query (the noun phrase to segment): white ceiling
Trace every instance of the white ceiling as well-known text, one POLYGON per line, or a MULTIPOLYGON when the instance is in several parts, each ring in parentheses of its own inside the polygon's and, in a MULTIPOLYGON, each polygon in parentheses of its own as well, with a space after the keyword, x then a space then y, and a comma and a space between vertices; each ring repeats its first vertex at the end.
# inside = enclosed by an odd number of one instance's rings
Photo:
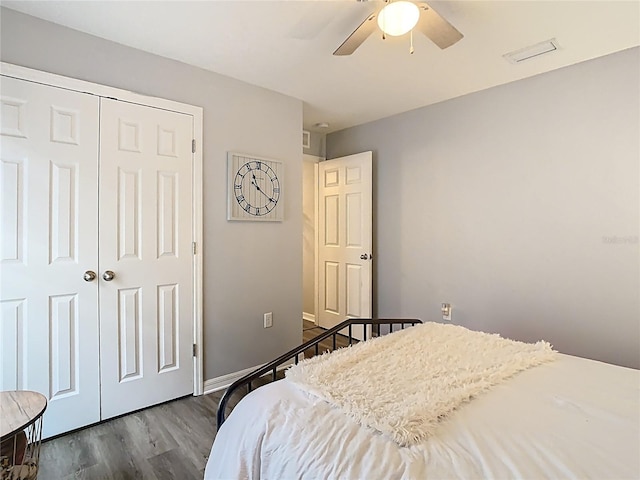
POLYGON ((461 41, 442 51, 421 34, 414 35, 415 54, 409 55, 409 36, 384 40, 375 33, 351 56, 335 57, 331 54, 369 13, 380 7, 380 2, 358 2, 354 0, 224 1, 2 1, 3 6, 123 44, 200 67, 304 100, 304 128, 318 131, 313 124, 328 121, 332 131, 374 120, 618 51, 640 44, 640 1, 523 1, 430 1, 430 5, 465 35, 461 41), (556 37, 562 50, 514 65, 502 58, 503 54, 556 37))

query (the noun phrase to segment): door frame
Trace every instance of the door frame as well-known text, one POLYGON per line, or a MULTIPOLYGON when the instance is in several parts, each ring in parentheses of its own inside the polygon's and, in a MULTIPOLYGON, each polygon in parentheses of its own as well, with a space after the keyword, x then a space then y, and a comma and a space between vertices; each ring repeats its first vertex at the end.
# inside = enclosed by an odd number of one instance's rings
POLYGON ((165 99, 143 95, 125 90, 37 70, 0 61, 0 74, 4 76, 79 92, 96 96, 113 98, 122 101, 192 115, 193 119, 193 136, 196 147, 192 157, 193 165, 192 188, 192 213, 193 223, 192 240, 194 244, 193 267, 193 310, 194 314, 193 323, 193 342, 196 346, 193 359, 194 363, 193 388, 195 396, 204 394, 203 365, 203 249, 203 187, 202 183, 203 175, 203 108, 196 106, 165 99))
POLYGON ((305 312, 303 307, 303 320, 313 321, 316 326, 318 325, 317 317, 318 309, 318 271, 317 267, 318 261, 318 179, 318 164, 326 159, 324 157, 308 154, 303 154, 303 162, 313 163, 314 170, 313 173, 313 199, 314 203, 313 208, 314 221, 313 230, 313 263, 314 267, 313 278, 313 312, 305 312), (313 318, 309 318, 304 316, 305 313, 313 315, 313 318))

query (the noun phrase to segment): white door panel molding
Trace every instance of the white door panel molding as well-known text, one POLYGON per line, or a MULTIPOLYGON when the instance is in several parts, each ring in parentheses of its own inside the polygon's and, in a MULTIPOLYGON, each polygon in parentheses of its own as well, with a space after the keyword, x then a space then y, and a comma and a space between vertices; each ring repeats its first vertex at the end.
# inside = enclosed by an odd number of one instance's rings
MULTIPOLYGON (((116 373, 115 384, 129 386, 154 376, 163 378, 142 388, 162 394, 145 393, 147 405, 190 393, 203 394, 202 303, 202 249, 194 247, 202 241, 202 108, 160 99, 0 62, 2 89, 0 97, 0 207, 2 230, 0 237, 0 355, 1 362, 0 389, 30 389, 42 392, 50 399, 44 422, 44 438, 115 416, 100 390, 101 362, 97 352, 108 352, 110 366, 116 373), (106 156, 100 160, 100 101, 125 108, 115 128, 114 149, 127 158, 102 179, 98 168, 112 164, 106 156), (115 341, 99 346, 100 325, 118 330, 115 341), (97 223, 106 210, 113 214, 111 225, 97 223), (101 207, 98 191, 116 201, 101 207), (154 157, 152 171, 145 168, 144 157, 154 157), (194 357, 192 344, 200 345, 194 357), (155 115, 139 116, 141 110, 155 115), (113 257, 101 257, 108 250, 113 257)), ((112 396, 117 402, 137 392, 112 396)), ((129 404, 130 409, 146 407, 129 404)))
MULTIPOLYGON (((317 263, 318 281, 318 317, 319 325, 325 328, 331 328, 347 318, 367 318, 371 316, 372 304, 372 152, 365 152, 346 157, 320 162, 318 166, 319 171, 318 200, 318 259, 317 263)), ((353 329, 355 337, 361 338, 363 333, 361 326, 353 329)))

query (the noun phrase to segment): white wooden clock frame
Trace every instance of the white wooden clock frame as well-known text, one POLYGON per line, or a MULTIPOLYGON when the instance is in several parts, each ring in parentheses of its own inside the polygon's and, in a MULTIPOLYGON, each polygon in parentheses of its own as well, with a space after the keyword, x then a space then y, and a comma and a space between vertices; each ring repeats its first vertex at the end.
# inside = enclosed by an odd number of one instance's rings
POLYGON ((284 165, 282 161, 236 152, 228 152, 227 157, 227 220, 234 221, 273 222, 280 222, 284 220, 284 165), (236 173, 241 166, 250 162, 259 162, 269 166, 277 175, 280 191, 278 200, 274 208, 268 214, 259 216, 246 212, 238 203, 234 186, 236 173))

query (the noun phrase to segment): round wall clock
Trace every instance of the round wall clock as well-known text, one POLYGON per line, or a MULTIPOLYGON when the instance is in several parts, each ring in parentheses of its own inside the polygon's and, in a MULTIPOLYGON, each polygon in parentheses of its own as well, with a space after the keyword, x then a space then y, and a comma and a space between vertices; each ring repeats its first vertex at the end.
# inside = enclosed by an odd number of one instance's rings
POLYGON ((229 189, 228 204, 228 220, 282 221, 282 162, 240 154, 230 152, 228 156, 229 189))

